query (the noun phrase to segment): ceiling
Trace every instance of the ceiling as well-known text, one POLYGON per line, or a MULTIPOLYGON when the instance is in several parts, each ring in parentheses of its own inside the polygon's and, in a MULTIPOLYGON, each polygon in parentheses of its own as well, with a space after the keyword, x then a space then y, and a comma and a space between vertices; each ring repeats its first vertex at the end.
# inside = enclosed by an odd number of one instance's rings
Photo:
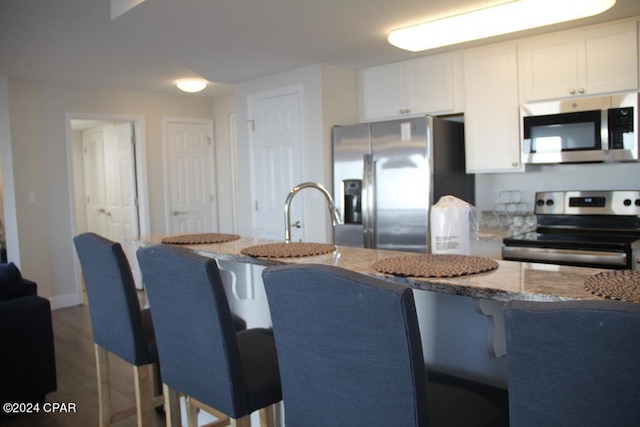
MULTIPOLYGON (((201 77, 215 83, 198 96, 211 96, 231 92, 234 84, 296 68, 319 63, 358 68, 408 59, 426 54, 405 52, 389 45, 386 40, 389 30, 507 0, 178 0, 147 0, 111 20, 110 0, 0 0, 0 75, 56 84, 87 86, 114 89, 177 93, 174 82, 183 77, 201 77)), ((552 27, 468 44, 472 46, 547 31, 640 15, 640 0, 617 0, 616 5, 602 15, 552 27)))

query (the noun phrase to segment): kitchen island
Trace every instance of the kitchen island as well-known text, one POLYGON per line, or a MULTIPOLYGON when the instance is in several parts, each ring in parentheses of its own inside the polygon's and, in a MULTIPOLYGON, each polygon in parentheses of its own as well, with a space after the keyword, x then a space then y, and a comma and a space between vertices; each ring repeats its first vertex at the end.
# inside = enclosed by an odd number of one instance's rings
MULTIPOLYGON (((507 387, 507 363, 502 306, 505 301, 516 299, 547 301, 582 299, 600 299, 583 288, 583 280, 603 270, 585 268, 504 261, 497 261, 498 269, 488 272, 452 278, 429 278, 403 277, 379 273, 371 267, 376 261, 392 257, 414 255, 406 252, 368 249, 339 246, 335 252, 324 255, 286 258, 258 258, 241 254, 243 248, 276 242, 269 240, 241 238, 227 243, 179 245, 202 255, 214 258, 218 261, 232 311, 245 319, 250 327, 270 327, 270 315, 261 275, 263 269, 267 266, 310 263, 333 265, 385 280, 406 285, 416 290, 414 294, 425 360, 428 367, 503 388, 507 387)), ((128 242, 137 246, 159 245, 165 236, 147 236, 128 242)))
MULTIPOLYGON (((430 278, 402 277, 379 273, 371 267, 375 262, 386 258, 410 255, 405 252, 338 246, 335 252, 329 254, 301 257, 279 258, 262 258, 248 256, 241 253, 242 249, 256 245, 275 243, 274 241, 248 238, 241 238, 230 242, 211 244, 186 244, 181 246, 202 255, 224 261, 238 262, 262 266, 311 263, 315 264, 334 265, 363 274, 406 285, 413 288, 428 291, 504 302, 515 299, 543 301, 582 299, 602 299, 584 289, 583 284, 585 279, 603 270, 597 269, 498 260, 498 269, 489 272, 452 278, 430 278)), ((164 236, 146 236, 129 242, 138 246, 147 246, 161 243, 164 236)))

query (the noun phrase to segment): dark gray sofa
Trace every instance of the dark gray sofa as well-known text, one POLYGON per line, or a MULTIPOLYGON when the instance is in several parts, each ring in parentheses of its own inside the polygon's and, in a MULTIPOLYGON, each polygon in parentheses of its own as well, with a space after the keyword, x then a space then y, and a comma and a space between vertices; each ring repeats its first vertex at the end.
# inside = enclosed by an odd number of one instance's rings
MULTIPOLYGON (((43 402, 47 393, 55 391, 57 387, 51 310, 49 301, 37 295, 37 286, 35 282, 23 278, 14 263, 2 263, 0 267, 0 404, 7 402, 43 402)), ((0 409, 0 419, 8 414, 0 409)))

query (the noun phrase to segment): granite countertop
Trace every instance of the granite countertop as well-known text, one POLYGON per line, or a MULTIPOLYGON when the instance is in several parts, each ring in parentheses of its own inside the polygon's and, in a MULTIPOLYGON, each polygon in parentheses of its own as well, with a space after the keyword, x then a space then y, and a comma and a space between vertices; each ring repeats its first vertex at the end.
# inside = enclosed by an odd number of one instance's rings
MULTIPOLYGON (((308 263, 334 265, 364 274, 407 285, 413 288, 443 293, 503 301, 518 299, 544 301, 580 299, 598 300, 603 298, 594 295, 583 288, 584 279, 604 270, 598 269, 498 260, 498 269, 489 272, 453 278, 427 278, 401 277, 379 273, 372 268, 372 264, 378 260, 391 257, 412 255, 406 252, 358 248, 339 246, 335 252, 324 255, 290 258, 256 258, 241 254, 243 248, 260 244, 275 243, 275 241, 242 238, 231 242, 212 244, 179 245, 202 255, 225 261, 233 261, 265 266, 308 263)), ((164 236, 145 236, 128 242, 137 246, 147 246, 160 243, 164 236)))

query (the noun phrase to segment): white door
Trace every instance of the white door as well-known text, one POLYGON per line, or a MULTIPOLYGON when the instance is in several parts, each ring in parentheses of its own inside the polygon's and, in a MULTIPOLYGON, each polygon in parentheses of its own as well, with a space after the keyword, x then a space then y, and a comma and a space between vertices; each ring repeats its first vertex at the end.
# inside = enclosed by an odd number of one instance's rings
MULTIPOLYGON (((281 95, 253 99, 250 103, 250 113, 253 118, 252 140, 254 204, 254 234, 263 239, 284 240, 285 231, 284 204, 291 188, 301 182, 302 172, 302 142, 300 105, 299 94, 294 92, 281 95)), ((299 221, 303 225, 304 211, 304 192, 297 194, 291 208, 291 221, 294 225, 299 221)), ((292 241, 303 240, 303 228, 292 227, 292 241)))
POLYGON ((93 232, 113 241, 119 242, 127 256, 137 288, 142 288, 141 275, 135 254, 135 247, 126 240, 139 237, 139 218, 138 214, 135 167, 135 155, 132 123, 126 122, 121 124, 104 126, 95 130, 83 132, 84 172, 86 203, 87 231, 93 232))
POLYGON ((85 210, 88 230, 103 236, 108 236, 109 232, 105 207, 106 203, 106 179, 105 174, 103 133, 102 130, 93 130, 83 132, 83 157, 85 192, 85 210))
POLYGON ((208 121, 180 121, 166 120, 165 128, 167 167, 166 175, 168 193, 168 218, 167 222, 170 233, 193 233, 214 232, 218 230, 217 207, 215 192, 215 179, 212 123, 208 121))
POLYGON ((136 284, 140 287, 141 277, 135 253, 135 247, 127 242, 128 239, 139 237, 139 228, 136 185, 134 140, 133 135, 133 124, 128 122, 104 128, 104 153, 106 184, 106 215, 108 219, 109 231, 108 238, 114 241, 120 242, 128 258, 136 284))

